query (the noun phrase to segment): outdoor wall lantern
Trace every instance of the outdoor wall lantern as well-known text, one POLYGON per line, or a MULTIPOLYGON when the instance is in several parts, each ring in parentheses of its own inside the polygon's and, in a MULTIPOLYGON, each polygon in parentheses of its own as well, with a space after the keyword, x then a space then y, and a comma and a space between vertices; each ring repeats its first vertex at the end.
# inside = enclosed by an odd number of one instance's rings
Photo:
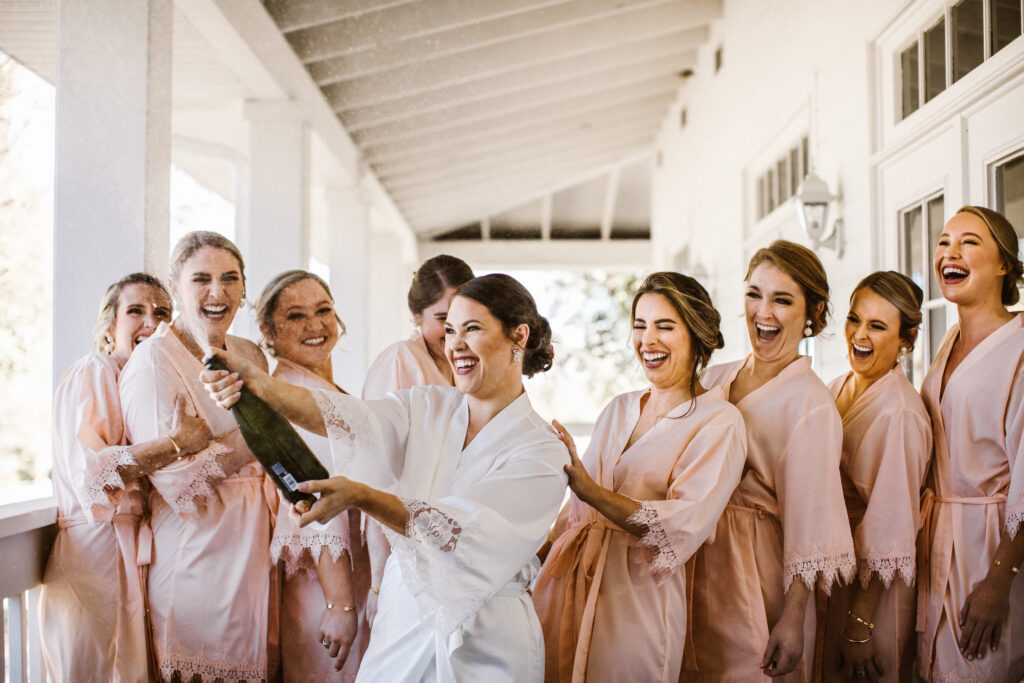
POLYGON ((796 193, 798 219, 803 230, 815 247, 827 247, 835 250, 837 258, 842 258, 843 252, 842 218, 836 218, 829 224, 828 217, 830 203, 840 197, 831 194, 828 184, 812 170, 802 181, 796 193))

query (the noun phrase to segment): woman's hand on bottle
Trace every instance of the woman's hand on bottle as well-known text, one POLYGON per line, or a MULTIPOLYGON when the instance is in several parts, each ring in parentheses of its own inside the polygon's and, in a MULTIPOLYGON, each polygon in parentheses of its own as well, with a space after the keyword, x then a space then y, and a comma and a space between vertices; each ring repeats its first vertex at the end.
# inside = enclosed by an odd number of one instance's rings
POLYGON ((583 501, 589 501, 591 496, 599 487, 589 474, 578 456, 576 447, 573 439, 567 430, 556 420, 552 420, 552 424, 560 440, 566 445, 570 458, 570 463, 563 468, 568 476, 568 484, 571 490, 583 501))
POLYGON ((250 389, 256 392, 255 385, 263 374, 255 364, 239 355, 231 354, 224 350, 217 349, 203 359, 204 364, 210 357, 217 357, 228 370, 215 370, 205 369, 200 373, 199 378, 214 401, 222 408, 229 409, 238 401, 242 387, 248 384, 250 389))
POLYGON ((339 475, 330 479, 305 481, 298 484, 297 489, 303 492, 313 494, 320 493, 319 499, 305 512, 301 513, 302 507, 297 507, 296 511, 300 513, 300 526, 304 527, 313 522, 326 523, 348 508, 357 506, 357 497, 361 490, 361 484, 339 475))
POLYGON ((174 406, 175 413, 170 434, 175 444, 180 448, 183 455, 192 455, 206 448, 213 439, 213 435, 206 421, 199 417, 191 414, 188 403, 184 395, 178 394, 174 406))
POLYGON ((330 608, 325 608, 322 615, 319 631, 321 645, 327 649, 329 657, 335 661, 335 670, 341 670, 348 656, 357 633, 358 623, 357 611, 353 610, 346 611, 340 606, 336 605, 330 608))

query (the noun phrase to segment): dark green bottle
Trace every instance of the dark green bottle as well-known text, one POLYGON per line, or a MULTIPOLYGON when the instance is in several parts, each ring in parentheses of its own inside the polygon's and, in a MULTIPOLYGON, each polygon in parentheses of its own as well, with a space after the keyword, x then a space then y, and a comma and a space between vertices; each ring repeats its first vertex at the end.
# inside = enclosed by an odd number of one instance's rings
MULTIPOLYGON (((246 444, 288 501, 293 504, 300 501, 315 502, 315 496, 296 490, 297 484, 302 481, 325 479, 330 476, 326 469, 295 430, 291 423, 248 389, 243 386, 239 399, 231 408, 246 444)), ((211 357, 204 363, 207 368, 213 370, 228 370, 217 357, 211 357)))

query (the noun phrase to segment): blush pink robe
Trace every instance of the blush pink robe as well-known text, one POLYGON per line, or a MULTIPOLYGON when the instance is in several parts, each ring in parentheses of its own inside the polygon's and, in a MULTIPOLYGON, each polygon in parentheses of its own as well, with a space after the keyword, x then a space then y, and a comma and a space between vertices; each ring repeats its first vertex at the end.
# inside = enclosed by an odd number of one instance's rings
POLYGON ((631 519, 648 527, 642 539, 622 530, 573 494, 558 519, 556 536, 534 589, 534 601, 545 636, 546 681, 642 681, 676 683, 681 669, 686 621, 686 580, 684 564, 713 530, 740 476, 745 458, 746 438, 742 417, 717 388, 676 407, 631 446, 625 448, 640 416, 643 390, 616 396, 598 418, 590 444, 582 459, 588 471, 600 485, 641 502, 641 508, 631 519))
MULTIPOLYGON (((62 377, 54 399, 53 482, 58 508, 58 531, 45 574, 40 604, 42 651, 51 680, 146 681, 148 662, 145 619, 144 574, 137 565, 137 540, 146 496, 137 481, 124 486, 116 467, 134 463, 125 441, 117 383, 120 367, 113 357, 94 352, 76 362, 62 377), (123 489, 111 499, 104 490, 123 489)), ((144 525, 141 563, 148 563, 149 527, 144 525)))
POLYGON ((1012 585, 1008 620, 1003 629, 998 650, 970 662, 961 656, 957 643, 960 637, 959 614, 971 590, 988 574, 1003 529, 1014 536, 1024 518, 1024 314, 1018 314, 975 347, 952 372, 942 393, 941 382, 951 349, 960 329, 955 324, 944 340, 920 390, 932 420, 935 451, 929 482, 934 488, 934 497, 927 491, 922 505, 923 533, 923 561, 919 573, 918 629, 921 633, 918 659, 921 675, 932 681, 1017 681, 1024 677, 1024 581, 1018 576, 1012 585))
MULTIPOLYGON (((799 357, 764 385, 737 402, 746 426, 748 442, 746 470, 716 528, 714 536, 694 556, 693 602, 689 632, 693 642, 686 664, 699 670, 696 680, 749 682, 770 680, 759 667, 771 631, 781 613, 784 596, 794 578, 828 589, 841 577, 851 579, 855 569, 854 551, 839 472, 842 443, 842 424, 829 391, 811 369, 810 357, 799 357)), ((813 594, 805 617, 804 658, 793 673, 779 680, 808 681, 812 667, 816 629, 813 594)), ((702 382, 709 387, 722 387, 726 396, 745 360, 710 367, 702 382)))
POLYGON ((452 386, 452 382, 448 381, 438 369, 426 346, 426 342, 421 334, 410 339, 396 342, 380 353, 367 372, 362 394, 362 399, 372 399, 381 398, 389 392, 429 385, 452 386))
MULTIPOLYGON (((361 658, 369 639, 369 627, 364 617, 366 595, 369 588, 369 562, 365 549, 359 542, 359 514, 343 513, 324 525, 315 523, 302 529, 288 501, 281 495, 279 510, 270 548, 273 562, 284 562, 285 573, 280 614, 282 672, 284 681, 354 681, 361 658), (352 591, 358 613, 359 630, 343 667, 339 672, 319 639, 319 628, 326 602, 316 567, 321 554, 325 548, 335 562, 348 550, 351 565, 352 591)), ((278 358, 274 377, 291 384, 308 388, 336 392, 338 387, 304 368, 283 358, 278 358)), ((327 438, 297 427, 296 430, 322 463, 330 463, 330 446, 327 438)))
MULTIPOLYGON (((906 377, 898 366, 870 386, 849 408, 843 418, 843 451, 840 469, 857 559, 859 579, 864 587, 875 576, 886 586, 872 615, 858 615, 875 623, 872 637, 876 654, 885 671, 884 681, 912 681, 915 649, 916 590, 915 586, 916 541, 920 517, 920 494, 931 453, 931 422, 920 396, 906 377)), ((823 655, 824 681, 844 681, 838 663, 840 644, 848 618, 850 586, 843 586, 833 590, 829 598, 823 655)), ((851 372, 834 379, 829 388, 834 398, 838 397, 851 372)))
MULTIPOLYGON (((268 677, 268 636, 271 564, 269 554, 272 509, 265 492, 263 471, 243 442, 232 414, 216 406, 198 379, 203 366, 184 346, 170 327, 162 323, 155 333, 135 350, 121 374, 120 387, 126 430, 131 440, 146 441, 165 435, 172 426, 176 396, 183 395, 192 409, 207 422, 216 440, 192 458, 173 463, 149 476, 154 490, 150 498, 155 554, 148 579, 155 653, 165 679, 178 672, 186 681, 196 675, 202 680, 260 681, 268 677)), ((229 350, 244 353, 243 347, 229 335, 229 350)))

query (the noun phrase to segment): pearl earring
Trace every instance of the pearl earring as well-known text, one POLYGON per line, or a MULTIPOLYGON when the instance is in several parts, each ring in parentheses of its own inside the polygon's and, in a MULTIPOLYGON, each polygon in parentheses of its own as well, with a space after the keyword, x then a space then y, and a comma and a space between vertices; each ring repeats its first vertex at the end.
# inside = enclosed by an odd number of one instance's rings
POLYGON ((512 358, 511 365, 515 365, 519 364, 521 357, 521 349, 517 346, 513 346, 512 353, 512 358))
POLYGON ((806 337, 811 337, 813 333, 813 327, 811 319, 807 319, 803 334, 805 338, 806 337))
POLYGON ((902 364, 907 357, 909 353, 909 349, 905 346, 901 346, 898 353, 897 358, 897 364, 902 364))

